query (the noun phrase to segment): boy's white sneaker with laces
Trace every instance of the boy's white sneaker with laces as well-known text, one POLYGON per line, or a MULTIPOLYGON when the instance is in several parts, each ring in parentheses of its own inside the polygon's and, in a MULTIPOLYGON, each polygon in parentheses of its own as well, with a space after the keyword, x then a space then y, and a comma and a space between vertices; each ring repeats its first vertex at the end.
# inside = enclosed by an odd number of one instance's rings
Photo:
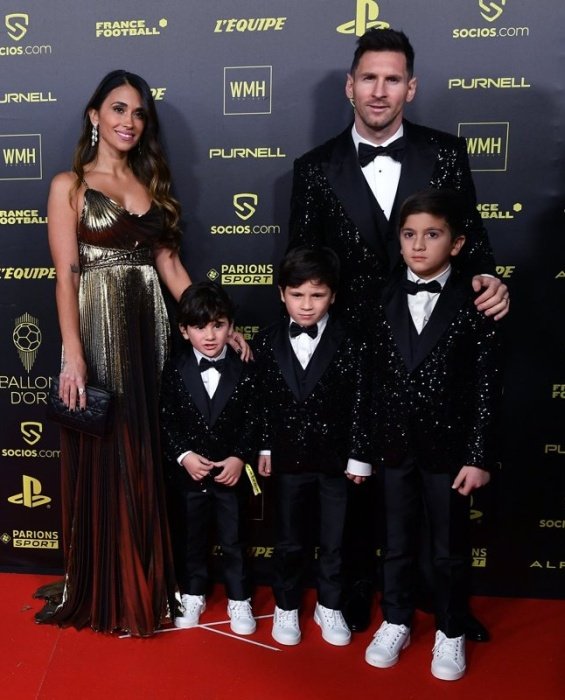
POLYGON ((228 599, 227 613, 230 620, 230 627, 233 632, 240 635, 248 635, 253 634, 256 630, 256 622, 252 612, 250 599, 242 600, 236 600, 228 599))
POLYGON ((288 610, 281 609, 275 605, 273 620, 272 637, 279 643, 284 645, 291 646, 298 644, 301 639, 301 633, 299 625, 298 609, 288 610))
POLYGON ((439 679, 449 681, 458 680, 465 674, 466 668, 465 645, 465 639, 464 635, 458 637, 452 638, 447 637, 442 631, 438 630, 436 634, 431 667, 431 672, 433 676, 439 679))
POLYGON ((323 639, 330 644, 337 646, 344 646, 350 643, 351 639, 351 633, 340 610, 330 609, 317 603, 315 608, 314 619, 321 629, 323 639))
POLYGON ((200 615, 205 611, 206 607, 205 597, 201 595, 182 594, 181 598, 182 608, 182 614, 174 617, 174 624, 176 628, 189 628, 197 626, 199 623, 200 615))
POLYGON ((366 650, 365 657, 366 662, 371 665, 380 668, 388 668, 396 664, 399 658, 400 651, 406 648, 410 642, 410 631, 407 626, 390 623, 384 621, 376 632, 372 641, 366 650))

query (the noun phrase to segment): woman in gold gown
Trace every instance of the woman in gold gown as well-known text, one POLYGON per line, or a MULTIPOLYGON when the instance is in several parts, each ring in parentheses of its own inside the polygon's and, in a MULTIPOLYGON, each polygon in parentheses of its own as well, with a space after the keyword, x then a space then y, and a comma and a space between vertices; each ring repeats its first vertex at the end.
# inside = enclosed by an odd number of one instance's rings
POLYGON ((105 75, 85 108, 82 133, 75 152, 73 171, 56 174, 51 183, 48 204, 48 240, 57 274, 56 299, 63 351, 59 393, 69 407, 85 407, 87 383, 112 389, 116 397, 114 428, 108 437, 100 439, 62 429, 61 434, 61 467, 65 577, 61 603, 47 608, 35 617, 39 621, 104 631, 122 630, 141 637, 154 633, 174 604, 174 582, 162 480, 157 408, 160 376, 169 341, 169 325, 159 282, 164 284, 176 300, 191 281, 179 258, 179 206, 170 193, 170 175, 158 138, 159 124, 150 89, 141 77, 122 70, 105 75))

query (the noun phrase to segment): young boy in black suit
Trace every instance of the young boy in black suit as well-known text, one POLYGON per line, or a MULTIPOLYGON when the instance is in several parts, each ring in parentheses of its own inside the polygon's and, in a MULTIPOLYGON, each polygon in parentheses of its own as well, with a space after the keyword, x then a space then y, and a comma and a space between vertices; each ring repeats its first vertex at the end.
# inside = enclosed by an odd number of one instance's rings
POLYGON ((216 537, 222 553, 221 560, 228 600, 228 614, 232 631, 247 636, 257 629, 250 602, 250 587, 245 559, 244 526, 243 509, 247 494, 244 464, 257 452, 250 409, 254 390, 252 367, 242 361, 227 343, 233 326, 234 306, 224 290, 214 282, 202 282, 191 285, 181 296, 178 311, 178 322, 182 336, 187 342, 184 350, 166 364, 163 374, 160 410, 165 459, 165 473, 169 494, 171 531, 177 580, 181 593, 183 612, 174 619, 175 626, 185 628, 196 626, 205 607, 205 596, 208 580, 209 532, 213 515, 216 523, 216 537))
POLYGON ((303 577, 307 566, 306 543, 311 525, 309 517, 315 499, 319 508, 318 598, 314 618, 327 642, 339 646, 349 644, 351 635, 342 615, 341 552, 347 493, 346 467, 371 471, 365 457, 369 448, 367 431, 362 428, 367 414, 370 386, 366 345, 347 336, 343 327, 330 313, 339 279, 339 260, 332 249, 299 247, 290 251, 281 262, 279 273, 280 294, 288 316, 264 332, 260 338, 255 353, 258 367, 257 380, 262 431, 259 473, 274 478, 276 515, 274 592, 276 601, 272 635, 280 644, 295 645, 301 640, 298 612, 303 577))
POLYGON ((400 212, 400 241, 404 263, 384 289, 377 329, 374 382, 374 397, 376 461, 383 469, 386 526, 382 607, 384 621, 364 655, 368 664, 384 669, 397 663, 400 651, 408 645, 413 612, 420 531, 424 509, 431 532, 435 600, 436 630, 431 673, 442 680, 458 680, 466 670, 464 629, 468 598, 469 555, 469 493, 487 484, 495 461, 495 422, 501 390, 501 376, 497 324, 476 310, 469 280, 456 269, 455 260, 465 241, 460 202, 457 194, 444 190, 428 190, 407 198, 400 212))

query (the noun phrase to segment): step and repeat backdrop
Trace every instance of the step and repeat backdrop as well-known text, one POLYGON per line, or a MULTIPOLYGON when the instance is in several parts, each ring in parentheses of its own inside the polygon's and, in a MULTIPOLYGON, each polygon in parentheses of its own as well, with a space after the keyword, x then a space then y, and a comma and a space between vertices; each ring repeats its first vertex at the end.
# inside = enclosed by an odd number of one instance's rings
MULTIPOLYGON (((565 418, 564 287, 565 94, 563 90, 565 5, 549 0, 428 0, 420 3, 409 0, 192 0, 71 2, 67 0, 7 0, 0 12, 0 571, 57 572, 62 570, 58 431, 44 419, 49 377, 59 371, 60 343, 54 297, 55 277, 48 249, 46 202, 51 176, 70 167, 84 106, 103 74, 118 67, 141 74, 153 88, 178 198, 183 205, 183 258, 194 280, 210 278, 223 283, 238 303, 238 326, 248 340, 280 313, 273 274, 286 245, 293 159, 342 130, 353 117, 343 88, 357 38, 370 26, 403 28, 415 46, 418 92, 406 115, 412 120, 466 137, 481 212, 497 257, 498 274, 511 289, 511 316, 505 324, 507 347, 502 462, 491 487, 472 502, 473 591, 482 594, 560 598, 565 590, 565 418)), ((253 502, 253 529, 250 552, 259 579, 269 575, 272 550, 269 485, 253 502)))

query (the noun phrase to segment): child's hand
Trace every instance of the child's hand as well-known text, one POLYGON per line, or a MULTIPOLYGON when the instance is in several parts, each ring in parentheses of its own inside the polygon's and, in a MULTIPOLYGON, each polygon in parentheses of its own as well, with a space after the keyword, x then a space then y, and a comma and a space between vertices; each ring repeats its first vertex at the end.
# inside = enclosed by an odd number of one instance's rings
POLYGON ((265 477, 269 477, 271 474, 271 455, 259 455, 258 462, 258 471, 261 476, 265 477))
POLYGON ((236 485, 241 475, 244 464, 242 460, 233 456, 231 456, 219 462, 212 463, 212 466, 223 470, 214 479, 214 481, 225 486, 231 487, 236 485))
POLYGON ((353 474, 346 471, 345 473, 346 477, 354 483, 356 484, 360 484, 366 481, 368 477, 353 474))
POLYGON ((477 467, 466 465, 463 466, 452 484, 452 488, 456 490, 462 495, 466 496, 476 489, 486 485, 490 480, 490 473, 477 467))
POLYGON ((200 481, 207 476, 214 465, 206 458, 196 453, 192 452, 185 456, 182 461, 182 465, 194 481, 200 481))

